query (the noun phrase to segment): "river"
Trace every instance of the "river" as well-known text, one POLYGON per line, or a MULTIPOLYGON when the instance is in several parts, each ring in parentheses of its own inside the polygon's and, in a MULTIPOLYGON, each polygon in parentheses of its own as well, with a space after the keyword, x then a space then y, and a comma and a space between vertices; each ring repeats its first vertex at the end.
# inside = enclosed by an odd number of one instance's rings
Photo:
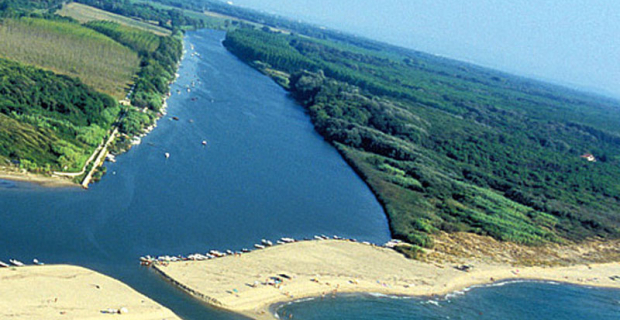
POLYGON ((187 53, 179 70, 180 77, 171 87, 173 94, 168 101, 168 115, 161 119, 157 128, 138 145, 112 163, 107 163, 107 173, 101 181, 89 188, 48 189, 22 183, 3 182, 0 187, 0 261, 15 258, 25 262, 36 258, 47 263, 65 263, 86 266, 118 279, 172 309, 184 319, 224 319, 232 315, 205 307, 162 281, 148 269, 139 266, 138 258, 143 255, 204 253, 211 249, 220 250, 250 248, 264 238, 274 241, 284 236, 302 238, 320 234, 344 236, 379 243, 389 241, 389 232, 384 212, 368 188, 333 148, 316 133, 302 107, 296 104, 283 89, 268 78, 239 61, 221 45, 225 33, 204 30, 187 34, 185 41, 187 53), (191 43, 199 55, 192 55, 191 43))
MULTIPOLYGON (((182 254, 249 247, 263 238, 274 240, 284 236, 299 238, 311 237, 316 234, 337 235, 383 244, 390 237, 384 212, 368 188, 333 148, 316 133, 303 109, 290 98, 285 91, 269 79, 238 60, 221 45, 225 33, 203 30, 186 34, 185 44, 188 51, 179 70, 180 77, 172 86, 173 95, 168 100, 168 115, 161 119, 158 127, 138 145, 112 163, 106 164, 108 172, 102 181, 85 190, 77 188, 49 189, 30 184, 0 181, 0 261, 15 258, 27 262, 35 258, 48 263, 64 263, 85 266, 118 279, 169 308, 186 320, 211 319, 240 319, 240 316, 208 307, 166 283, 150 270, 139 266, 138 259, 141 255, 182 254), (192 55, 191 44, 200 55, 192 55)), ((355 319, 361 313, 368 319, 392 319, 427 312, 419 307, 425 300, 397 300, 354 296, 333 300, 326 304, 315 301, 285 307, 308 318, 355 319)), ((608 306, 618 306, 617 291, 610 291, 608 306)), ((463 315, 456 310, 446 315, 463 315)), ((496 301, 487 297, 481 303, 496 301)), ((476 319, 473 314, 461 319, 476 319)))

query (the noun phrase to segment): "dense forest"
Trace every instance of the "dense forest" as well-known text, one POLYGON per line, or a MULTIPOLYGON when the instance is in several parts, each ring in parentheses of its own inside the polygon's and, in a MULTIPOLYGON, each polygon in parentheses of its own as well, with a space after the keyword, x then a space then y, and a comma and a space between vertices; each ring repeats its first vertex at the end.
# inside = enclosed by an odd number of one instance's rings
POLYGON ((388 46, 377 46, 373 41, 360 47, 359 42, 331 41, 245 28, 228 33, 224 45, 241 59, 255 66, 289 89, 294 97, 306 107, 318 132, 336 147, 365 180, 385 207, 393 234, 412 243, 427 247, 432 246, 432 233, 439 231, 467 231, 525 244, 537 244, 549 241, 579 240, 589 237, 618 237, 620 222, 620 152, 620 105, 615 101, 508 75, 468 64, 388 46), (596 161, 587 161, 585 154, 592 154, 596 161))
POLYGON ((36 172, 49 172, 53 170, 79 170, 94 148, 100 143, 119 111, 116 101, 107 95, 96 92, 83 84, 78 80, 0 58, 0 158, 19 161, 20 167, 36 172))

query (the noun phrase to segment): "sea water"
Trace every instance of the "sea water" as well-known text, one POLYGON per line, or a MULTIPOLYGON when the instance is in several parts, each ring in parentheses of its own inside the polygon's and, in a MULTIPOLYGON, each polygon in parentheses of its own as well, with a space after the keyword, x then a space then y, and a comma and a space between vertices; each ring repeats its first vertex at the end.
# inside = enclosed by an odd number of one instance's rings
MULTIPOLYGON (((381 244, 390 238, 384 212, 367 187, 346 164, 337 152, 314 131, 307 115, 278 85, 241 62, 225 50, 221 43, 225 33, 203 30, 188 33, 185 40, 186 54, 177 80, 172 86, 168 114, 159 121, 158 127, 137 146, 117 159, 117 163, 106 163, 107 172, 102 181, 85 190, 78 188, 42 188, 31 184, 0 181, 0 260, 17 259, 28 263, 34 258, 47 263, 64 263, 85 266, 118 279, 166 306, 185 319, 235 319, 239 316, 206 306, 163 281, 149 269, 139 266, 138 258, 143 255, 204 253, 211 249, 220 250, 250 248, 262 238, 275 240, 281 237, 309 238, 316 234, 337 235, 381 244)), ((356 318, 357 308, 348 309, 349 302, 371 312, 386 313, 373 319, 398 319, 416 314, 408 302, 383 298, 372 298, 369 305, 366 298, 353 297, 345 300, 336 299, 325 305, 317 301, 308 308, 320 312, 342 312, 333 319, 356 318)), ((589 289, 581 289, 585 297, 590 295, 589 289)), ((308 309, 303 303, 294 308, 308 309)))
POLYGON ((335 298, 317 298, 301 302, 288 303, 278 306, 275 311, 281 319, 326 320, 385 320, 389 319, 420 320, 451 319, 476 320, 529 320, 538 319, 561 320, 601 320, 620 319, 620 290, 588 287, 548 282, 512 281, 467 289, 444 296, 417 298, 366 294, 360 295, 342 295, 335 298))

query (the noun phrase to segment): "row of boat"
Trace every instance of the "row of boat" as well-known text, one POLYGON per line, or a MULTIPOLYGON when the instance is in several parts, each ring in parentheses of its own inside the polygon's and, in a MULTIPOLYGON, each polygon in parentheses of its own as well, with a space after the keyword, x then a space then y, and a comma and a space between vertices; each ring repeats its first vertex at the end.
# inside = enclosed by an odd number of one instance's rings
MULTIPOLYGON (((149 266, 153 264, 167 264, 171 262, 188 261, 200 261, 224 257, 230 255, 237 256, 246 253, 251 252, 252 249, 244 248, 240 251, 225 250, 223 253, 217 250, 211 250, 203 254, 201 253, 195 253, 185 256, 181 255, 175 256, 164 255, 155 257, 149 255, 140 257, 140 262, 142 265, 149 266)), ((261 242, 254 244, 254 249, 264 249, 275 245, 291 243, 301 241, 309 241, 313 239, 306 238, 302 240, 298 240, 288 237, 284 237, 277 240, 275 244, 271 241, 266 239, 261 239, 261 242)), ((326 240, 330 239, 354 242, 358 240, 336 236, 330 237, 323 235, 315 235, 314 240, 326 240)), ((383 246, 387 247, 392 247, 401 241, 392 239, 383 246)), ((363 244, 374 245, 364 240, 363 244)))
MULTIPOLYGON (((22 267, 26 265, 22 262, 18 260, 14 259, 9 259, 9 263, 8 264, 2 261, 0 261, 0 268, 6 268, 12 266, 18 267, 22 267)), ((38 265, 45 265, 37 259, 33 259, 33 264, 38 265)))

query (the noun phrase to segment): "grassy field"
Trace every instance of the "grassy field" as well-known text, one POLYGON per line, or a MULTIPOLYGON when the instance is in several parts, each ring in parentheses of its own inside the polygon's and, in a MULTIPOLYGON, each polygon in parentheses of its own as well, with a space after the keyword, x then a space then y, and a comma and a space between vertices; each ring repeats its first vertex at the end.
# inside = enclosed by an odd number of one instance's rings
POLYGON ((79 78, 85 83, 98 91, 106 93, 121 99, 126 93, 126 89, 130 84, 139 67, 139 59, 137 54, 119 43, 95 31, 75 23, 28 18, 4 20, 0 26, 0 57, 44 68, 62 74, 79 78))
POLYGON ((61 10, 57 11, 57 14, 74 18, 82 23, 98 20, 112 21, 127 26, 151 32, 159 35, 166 36, 171 34, 170 30, 145 22, 122 16, 85 5, 77 3, 70 3, 63 6, 61 10))

